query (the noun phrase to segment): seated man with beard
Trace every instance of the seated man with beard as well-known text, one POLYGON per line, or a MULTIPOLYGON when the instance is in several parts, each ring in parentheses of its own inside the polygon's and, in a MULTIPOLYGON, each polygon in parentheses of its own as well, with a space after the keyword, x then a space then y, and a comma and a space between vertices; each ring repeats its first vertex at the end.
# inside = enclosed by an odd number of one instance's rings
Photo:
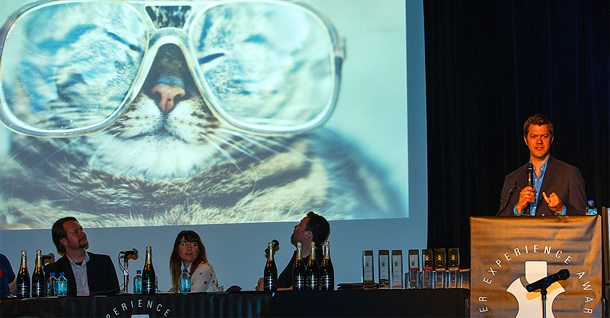
POLYGON ((62 271, 68 282, 67 296, 113 295, 119 293, 119 283, 116 274, 115 268, 111 259, 108 255, 95 254, 90 252, 85 252, 88 245, 87 236, 76 218, 72 217, 65 217, 55 222, 52 228, 52 238, 58 252, 63 255, 60 259, 53 263, 46 265, 44 269, 47 280, 51 273, 55 273, 57 278, 62 271))

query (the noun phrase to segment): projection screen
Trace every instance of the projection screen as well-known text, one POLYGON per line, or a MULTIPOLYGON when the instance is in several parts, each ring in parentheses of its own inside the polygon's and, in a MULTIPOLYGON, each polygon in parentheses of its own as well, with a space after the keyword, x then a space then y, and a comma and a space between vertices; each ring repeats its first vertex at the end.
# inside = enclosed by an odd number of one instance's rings
MULTIPOLYGON (((49 230, 54 221, 63 216, 75 216, 88 231, 90 242, 104 241, 113 246, 93 245, 92 250, 114 255, 116 250, 151 245, 162 250, 163 264, 174 235, 185 227, 199 231, 208 248, 208 258, 226 271, 216 271, 220 281, 248 286, 256 281, 257 273, 223 276, 243 270, 221 256, 224 248, 255 250, 273 238, 287 239, 294 225, 309 211, 316 211, 331 221, 331 240, 342 248, 334 253, 336 267, 359 261, 361 248, 425 248, 427 209, 425 95, 423 44, 423 11, 421 1, 387 0, 315 0, 299 2, 262 2, 263 6, 223 5, 206 7, 207 1, 149 1, 146 6, 130 6, 127 1, 106 1, 39 7, 14 18, 5 40, 0 65, 3 122, 13 130, 0 126, 0 250, 18 263, 18 249, 53 250, 49 230), (8 246, 7 238, 22 241, 21 246, 8 246), (245 248, 243 235, 251 235, 245 248)), ((0 19, 5 20, 29 0, 3 0, 0 4, 0 19)), ((337 273, 337 281, 358 281, 358 266, 337 273)), ((278 263, 286 262, 290 255, 279 255, 278 263)))
POLYGON ((304 210, 321 210, 332 220, 396 218, 409 217, 407 183, 406 32, 404 5, 399 1, 311 1, 302 7, 291 2, 167 2, 162 5, 132 6, 118 1, 82 2, 66 1, 33 8, 16 17, 6 33, 1 62, 3 121, 18 133, 6 133, 2 141, 2 216, 7 220, 2 229, 49 228, 57 215, 70 214, 94 227, 261 222, 299 220, 304 210))

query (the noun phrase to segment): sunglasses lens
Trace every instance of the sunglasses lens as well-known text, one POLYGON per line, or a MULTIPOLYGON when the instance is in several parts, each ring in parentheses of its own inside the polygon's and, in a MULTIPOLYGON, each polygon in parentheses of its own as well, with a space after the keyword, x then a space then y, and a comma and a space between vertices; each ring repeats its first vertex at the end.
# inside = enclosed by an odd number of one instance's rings
POLYGON ((146 33, 140 17, 132 7, 115 2, 94 3, 68 3, 44 5, 28 11, 18 17, 11 26, 3 48, 0 67, 4 111, 11 114, 26 127, 50 131, 81 128, 100 123, 114 113, 121 104, 134 81, 146 47, 146 33))
POLYGON ((266 2, 223 3, 207 10, 199 16, 190 34, 204 80, 203 88, 207 98, 225 118, 241 128, 257 130, 280 130, 311 126, 320 122, 332 110, 337 81, 335 70, 333 39, 324 21, 317 15, 308 9, 288 3, 266 2))

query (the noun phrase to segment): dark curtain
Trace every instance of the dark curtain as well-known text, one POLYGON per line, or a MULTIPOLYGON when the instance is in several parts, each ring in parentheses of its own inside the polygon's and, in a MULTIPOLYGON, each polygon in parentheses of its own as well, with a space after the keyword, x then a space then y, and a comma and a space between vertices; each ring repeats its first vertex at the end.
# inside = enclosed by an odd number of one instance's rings
POLYGON ((542 113, 550 117, 555 127, 555 139, 550 153, 557 158, 580 168, 585 182, 587 198, 594 200, 598 209, 610 205, 610 147, 609 2, 605 0, 590 1, 572 0, 548 0, 544 1, 504 0, 499 1, 477 0, 452 1, 424 0, 427 102, 429 200, 428 248, 460 247, 462 267, 470 267, 470 239, 469 216, 494 216, 499 209, 500 194, 505 175, 527 162, 530 154, 523 140, 522 126, 526 119, 533 114, 542 113))

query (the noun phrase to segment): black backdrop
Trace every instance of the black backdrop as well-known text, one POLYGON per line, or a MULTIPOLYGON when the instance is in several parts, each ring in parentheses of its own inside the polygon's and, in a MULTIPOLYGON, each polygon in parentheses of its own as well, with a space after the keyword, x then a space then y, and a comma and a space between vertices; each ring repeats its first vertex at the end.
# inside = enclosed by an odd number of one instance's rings
POLYGON ((580 168, 584 178, 587 198, 595 200, 598 210, 610 204, 610 147, 609 2, 605 0, 588 1, 570 0, 525 1, 521 0, 472 0, 452 1, 424 0, 425 43, 427 99, 429 220, 428 225, 428 247, 460 247, 463 267, 470 267, 469 216, 493 216, 499 209, 500 194, 505 175, 527 162, 529 153, 523 141, 522 126, 527 117, 542 112, 550 117, 555 127, 555 139, 550 152, 557 158, 580 168))

